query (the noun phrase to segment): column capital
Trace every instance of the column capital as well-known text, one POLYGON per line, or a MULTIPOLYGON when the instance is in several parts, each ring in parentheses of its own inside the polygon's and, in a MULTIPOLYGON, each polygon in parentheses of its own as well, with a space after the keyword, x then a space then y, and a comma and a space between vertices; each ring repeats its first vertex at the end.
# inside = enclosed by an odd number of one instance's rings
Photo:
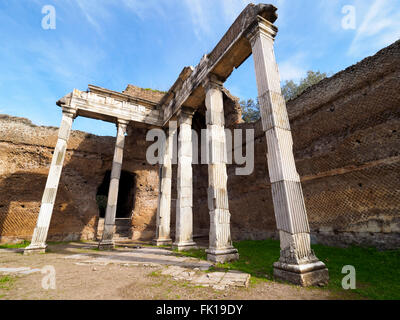
POLYGON ((129 121, 127 120, 121 119, 117 119, 117 124, 116 122, 117 128, 121 128, 124 132, 125 133, 126 133, 128 124, 129 124, 129 121))
POLYGON ((178 114, 179 118, 179 125, 184 123, 187 124, 191 125, 192 123, 192 119, 196 110, 192 108, 183 106, 180 109, 178 114))
POLYGON ((223 88, 223 82, 219 80, 217 76, 213 74, 209 74, 203 81, 202 85, 204 88, 206 92, 212 89, 220 90, 220 92, 223 88))
POLYGON ((278 28, 269 21, 260 16, 257 16, 257 20, 255 22, 249 29, 247 35, 246 33, 246 37, 250 42, 253 47, 257 35, 261 35, 266 37, 274 41, 276 34, 277 36, 278 28))
POLYGON ((64 105, 63 107, 62 105, 62 111, 63 115, 64 115, 73 119, 75 119, 77 116, 77 109, 70 106, 68 106, 64 105))

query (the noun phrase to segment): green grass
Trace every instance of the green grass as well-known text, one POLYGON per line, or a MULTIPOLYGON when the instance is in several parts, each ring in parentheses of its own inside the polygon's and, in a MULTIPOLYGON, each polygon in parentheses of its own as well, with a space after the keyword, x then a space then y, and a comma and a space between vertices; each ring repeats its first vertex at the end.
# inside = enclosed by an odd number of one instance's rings
POLYGON ((354 266, 356 271, 357 290, 350 290, 364 298, 373 299, 377 299, 400 300, 400 250, 386 251, 379 251, 374 248, 370 248, 350 247, 345 249, 330 247, 319 245, 314 245, 313 248, 318 258, 326 264, 329 270, 330 276, 330 282, 327 288, 338 290, 343 290, 341 283, 343 278, 346 274, 341 273, 343 266, 348 265, 354 266))
POLYGON ((204 249, 193 249, 186 251, 179 251, 176 249, 175 249, 172 251, 181 256, 198 258, 199 259, 206 260, 207 254, 206 254, 204 249))
POLYGON ((144 88, 144 90, 149 91, 160 93, 167 93, 167 91, 163 91, 155 89, 149 88, 144 88))
POLYGON ((1 277, 0 278, 0 289, 9 290, 11 287, 15 279, 9 276, 3 276, 1 277))
MULTIPOLYGON (((326 264, 329 270, 330 278, 330 283, 322 290, 332 290, 333 292, 346 294, 352 292, 351 298, 370 299, 400 299, 400 250, 390 251, 379 251, 373 248, 363 248, 357 247, 341 248, 331 247, 320 245, 313 245, 312 247, 318 258, 326 264), (344 290, 341 285, 342 279, 347 275, 341 273, 342 269, 346 265, 351 265, 356 268, 356 290, 344 290)), ((242 241, 233 244, 238 249, 240 256, 239 260, 231 263, 217 264, 214 270, 222 269, 227 270, 237 270, 248 273, 252 276, 251 283, 256 283, 262 281, 273 280, 273 263, 279 260, 279 241, 271 240, 264 241, 242 241)), ((180 255, 206 259, 206 255, 204 250, 193 250, 186 252, 180 252, 180 255)))
POLYGON ((19 243, 13 244, 2 244, 0 245, 0 249, 13 249, 24 248, 31 244, 30 243, 29 241, 24 240, 24 241, 19 243))

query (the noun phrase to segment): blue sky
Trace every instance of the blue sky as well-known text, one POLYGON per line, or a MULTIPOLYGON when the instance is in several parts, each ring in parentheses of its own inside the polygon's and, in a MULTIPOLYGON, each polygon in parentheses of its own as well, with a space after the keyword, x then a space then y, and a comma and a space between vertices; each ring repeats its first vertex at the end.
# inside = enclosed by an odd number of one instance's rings
MULTIPOLYGON (((88 83, 119 91, 123 91, 128 83, 147 88, 168 90, 184 66, 196 65, 204 53, 210 52, 238 15, 250 1, 242 0, 0 0, 0 113, 30 118, 37 125, 59 126, 61 113, 55 102, 74 88, 86 91, 88 83), (56 30, 46 30, 42 29, 42 9, 44 5, 53 5, 56 10, 56 30)), ((276 53, 282 80, 298 80, 310 70, 335 73, 371 55, 400 38, 400 0, 266 0, 278 7, 279 17, 276 24, 279 28, 276 44, 276 53), (347 14, 341 13, 345 5, 355 7, 355 29, 343 29, 342 20, 347 14)), ((251 58, 235 71, 225 85, 234 94, 242 99, 256 98, 257 94, 253 62, 251 58)), ((102 135, 115 135, 115 126, 108 123, 78 118, 72 128, 102 135)))

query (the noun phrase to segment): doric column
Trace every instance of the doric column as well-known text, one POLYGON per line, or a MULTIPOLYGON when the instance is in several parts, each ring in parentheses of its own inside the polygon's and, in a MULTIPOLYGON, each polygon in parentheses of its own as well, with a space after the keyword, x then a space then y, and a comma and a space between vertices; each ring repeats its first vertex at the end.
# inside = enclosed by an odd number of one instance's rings
POLYGON ((259 97, 258 97, 263 128, 266 133, 268 152, 268 164, 276 221, 280 236, 281 253, 279 261, 274 264, 274 277, 304 286, 327 283, 329 278, 328 270, 323 263, 316 258, 310 246, 310 232, 302 190, 300 179, 296 169, 293 151, 293 143, 285 100, 281 92, 279 72, 274 53, 274 41, 277 31, 276 27, 262 17, 258 17, 257 23, 251 31, 248 37, 251 43, 255 67, 259 97))
POLYGON ((192 159, 192 119, 194 112, 192 108, 181 107, 179 118, 178 158, 177 189, 176 218, 176 226, 175 241, 173 245, 173 249, 184 250, 191 249, 196 247, 196 245, 193 241, 193 214, 192 212, 193 202, 192 159))
POLYGON ((106 212, 104 227, 102 238, 99 244, 99 249, 106 250, 114 248, 114 244, 113 240, 115 229, 115 219, 116 215, 118 198, 120 175, 121 175, 123 155, 125 140, 125 136, 127 128, 129 121, 119 119, 117 125, 117 133, 114 156, 113 161, 110 182, 106 212))
POLYGON ((54 151, 50 168, 42 200, 39 214, 36 226, 32 238, 31 244, 24 250, 24 254, 28 254, 37 252, 44 253, 47 247, 46 241, 52 215, 57 192, 67 147, 67 142, 69 138, 73 121, 76 115, 76 109, 68 107, 63 107, 61 125, 58 134, 58 140, 54 151))
POLYGON ((174 139, 177 129, 176 122, 170 122, 169 132, 165 143, 163 156, 162 157, 162 163, 160 164, 159 177, 159 191, 157 212, 156 225, 156 237, 153 241, 154 244, 158 246, 171 244, 172 242, 170 235, 170 226, 171 204, 172 169, 172 159, 174 139))
POLYGON ((227 187, 227 171, 226 166, 227 160, 226 139, 224 127, 225 123, 222 87, 222 83, 212 76, 205 81, 204 85, 206 93, 206 98, 205 102, 207 110, 206 115, 207 132, 208 162, 209 188, 208 186, 208 205, 210 216, 209 248, 207 251, 207 260, 223 263, 229 261, 235 260, 239 258, 238 252, 232 245, 230 229, 230 217, 227 187))

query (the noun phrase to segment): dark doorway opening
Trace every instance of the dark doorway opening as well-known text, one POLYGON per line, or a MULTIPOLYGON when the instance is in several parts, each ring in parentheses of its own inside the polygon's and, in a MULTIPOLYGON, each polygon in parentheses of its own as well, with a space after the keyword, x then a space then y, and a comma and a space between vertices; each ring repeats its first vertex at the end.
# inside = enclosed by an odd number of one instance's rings
MULTIPOLYGON (((118 219, 127 219, 131 218, 132 213, 134 209, 135 199, 136 176, 132 173, 126 171, 122 171, 119 184, 119 188, 117 208, 116 217, 118 219)), ((104 177, 101 185, 99 186, 96 197, 97 203, 98 205, 100 218, 104 218, 106 211, 108 194, 110 182, 111 175, 111 171, 107 171, 104 177)))

